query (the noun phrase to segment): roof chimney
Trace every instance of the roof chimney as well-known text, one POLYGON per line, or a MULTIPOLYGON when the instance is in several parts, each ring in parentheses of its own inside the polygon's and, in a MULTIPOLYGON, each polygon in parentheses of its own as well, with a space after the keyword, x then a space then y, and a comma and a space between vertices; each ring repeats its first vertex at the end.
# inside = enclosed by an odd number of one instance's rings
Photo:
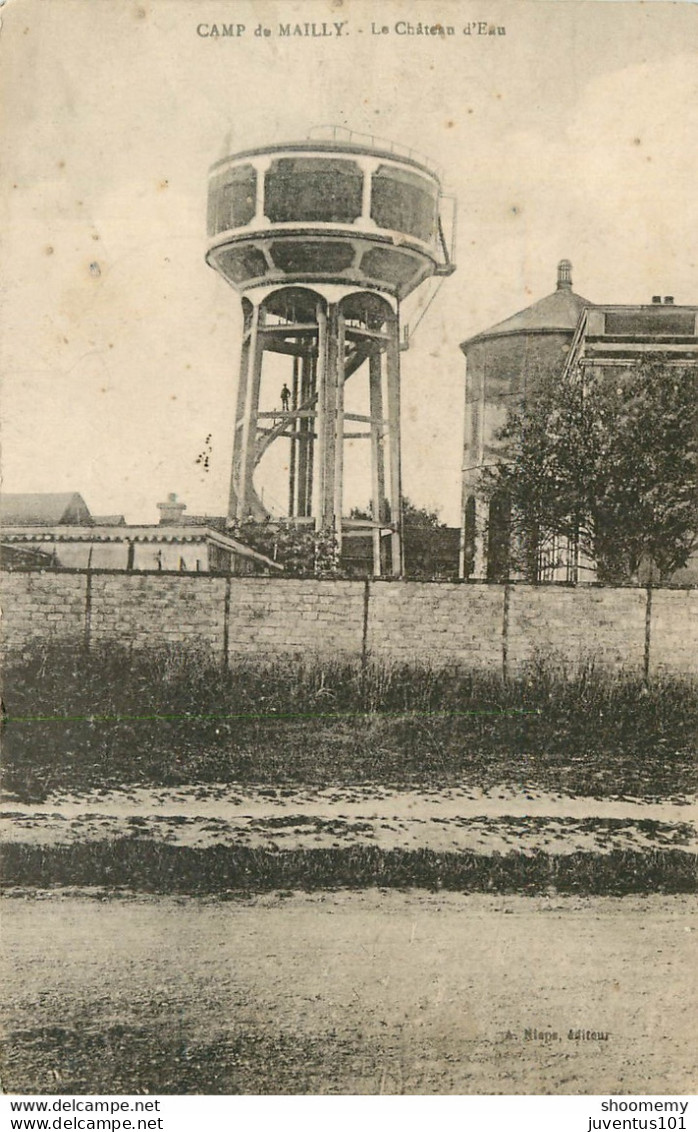
POLYGON ((572 269, 572 265, 570 261, 566 259, 562 259, 558 264, 557 273, 557 290, 563 289, 568 290, 572 290, 572 278, 571 273, 572 269))
POLYGON ((178 502, 176 493, 169 493, 166 502, 157 503, 157 506, 160 512, 160 525, 175 525, 181 522, 183 513, 186 508, 186 503, 178 502))
POLYGON ((665 296, 664 299, 664 304, 669 305, 673 305, 674 303, 674 296, 665 296))
POLYGON ((652 304, 661 304, 662 300, 660 295, 654 295, 656 296, 652 296, 652 304))

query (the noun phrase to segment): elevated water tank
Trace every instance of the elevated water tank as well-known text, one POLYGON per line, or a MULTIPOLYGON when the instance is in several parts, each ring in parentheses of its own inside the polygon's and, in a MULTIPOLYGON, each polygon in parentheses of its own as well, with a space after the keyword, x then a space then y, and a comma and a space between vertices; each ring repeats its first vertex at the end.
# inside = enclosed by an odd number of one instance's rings
POLYGON ((402 299, 432 274, 451 273, 439 219, 440 182, 435 172, 418 160, 388 150, 341 141, 308 141, 255 148, 222 159, 211 167, 209 180, 207 261, 238 290, 295 281, 336 283, 380 290, 402 299))

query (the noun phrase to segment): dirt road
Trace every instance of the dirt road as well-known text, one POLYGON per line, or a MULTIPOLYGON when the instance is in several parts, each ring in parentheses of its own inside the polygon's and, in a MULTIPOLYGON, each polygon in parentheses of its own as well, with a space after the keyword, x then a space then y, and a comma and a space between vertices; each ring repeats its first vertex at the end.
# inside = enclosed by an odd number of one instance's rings
POLYGON ((367 891, 276 895, 230 900, 139 896, 102 899, 97 893, 31 892, 6 899, 4 917, 6 963, 4 1080, 8 1091, 84 1093, 682 1093, 694 1088, 696 1003, 690 999, 698 922, 695 899, 679 896, 560 898, 367 891))
POLYGON ((432 791, 360 786, 337 788, 241 788, 222 783, 175 788, 132 787, 121 790, 52 795, 39 804, 4 800, 0 809, 0 834, 4 842, 47 845, 102 841, 123 837, 150 837, 176 845, 206 848, 214 846, 295 849, 316 849, 366 844, 382 849, 428 849, 439 852, 554 854, 671 848, 698 850, 698 800, 693 796, 680 796, 670 800, 612 799, 554 794, 534 789, 523 791, 501 786, 488 791, 454 786, 432 791))

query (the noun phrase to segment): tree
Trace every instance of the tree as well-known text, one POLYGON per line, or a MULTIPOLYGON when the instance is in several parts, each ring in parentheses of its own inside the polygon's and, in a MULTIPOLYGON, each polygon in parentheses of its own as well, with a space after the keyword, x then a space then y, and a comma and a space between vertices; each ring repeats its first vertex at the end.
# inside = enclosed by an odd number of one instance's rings
MULTIPOLYGON (((438 512, 416 505, 407 497, 402 498, 402 527, 405 576, 412 579, 433 579, 439 577, 455 577, 458 570, 458 532, 450 528, 440 520, 438 512)), ((353 508, 350 514, 351 519, 372 519, 372 505, 362 508, 353 508)))
POLYGON ((238 523, 231 530, 231 534, 247 545, 282 565, 287 575, 294 577, 315 577, 324 578, 337 576, 339 569, 339 561, 337 540, 332 530, 317 530, 308 526, 299 527, 288 521, 268 519, 262 522, 251 520, 238 523))
POLYGON ((438 512, 414 505, 406 496, 403 500, 403 533, 405 576, 412 579, 424 580, 458 576, 459 532, 441 521, 438 512))
MULTIPOLYGON (((442 529, 447 526, 440 519, 437 511, 432 511, 414 504, 408 497, 404 496, 402 506, 402 518, 403 528, 434 529, 442 529)), ((372 516, 372 506, 369 502, 368 507, 362 508, 353 507, 350 513, 350 518, 370 520, 372 516)))
POLYGON ((598 577, 606 581, 635 581, 642 562, 652 562, 662 579, 684 565, 698 544, 698 365, 677 366, 656 355, 621 370, 606 368, 584 380, 579 372, 538 384, 535 397, 513 408, 499 437, 504 446, 502 458, 482 475, 483 488, 489 497, 507 497, 511 504, 512 564, 533 580, 540 548, 547 534, 560 535, 597 563, 598 577))
POLYGON ((425 508, 416 506, 408 497, 404 497, 402 508, 403 529, 427 529, 434 530, 445 529, 447 525, 440 520, 438 511, 432 511, 425 508))

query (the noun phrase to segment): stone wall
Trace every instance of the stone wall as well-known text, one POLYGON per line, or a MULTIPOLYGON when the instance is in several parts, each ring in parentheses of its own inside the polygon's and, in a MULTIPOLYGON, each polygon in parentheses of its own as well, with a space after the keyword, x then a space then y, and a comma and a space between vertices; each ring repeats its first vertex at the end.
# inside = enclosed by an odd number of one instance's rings
POLYGON ((329 581, 286 579, 251 578, 231 580, 228 644, 230 656, 237 654, 275 656, 280 654, 306 656, 360 656, 362 652, 364 616, 364 583, 354 581, 329 581))
POLYGON ((513 671, 535 658, 548 656, 562 667, 578 665, 580 661, 593 660, 603 666, 643 671, 645 646, 647 592, 643 589, 584 586, 574 587, 517 585, 511 587, 508 620, 508 664, 513 671))
POLYGON ((88 610, 91 641, 98 643, 116 639, 137 645, 179 643, 194 645, 202 644, 221 654, 225 641, 225 599, 226 579, 206 574, 189 574, 129 573, 115 572, 92 574, 88 610))
POLYGON ((22 646, 32 641, 53 638, 78 638, 85 635, 86 627, 86 605, 87 577, 85 573, 71 572, 61 573, 23 570, 16 572, 2 572, 2 591, 1 600, 2 616, 1 629, 4 650, 22 646))
POLYGON ((698 589, 654 590, 651 596, 651 623, 650 674, 672 673, 698 675, 698 589))
POLYGON ((293 655, 307 660, 315 657, 374 658, 397 663, 417 662, 514 673, 538 658, 569 669, 584 661, 643 674, 698 674, 698 589, 652 590, 588 586, 581 587, 402 582, 325 581, 147 572, 19 569, 2 573, 3 639, 5 649, 21 649, 33 640, 74 640, 96 645, 110 640, 133 645, 178 643, 205 647, 221 657, 293 655))
POLYGON ((378 582, 370 584, 367 625, 367 649, 371 656, 402 663, 417 660, 438 664, 456 664, 460 666, 500 670, 502 663, 503 598, 504 587, 496 585, 466 585, 451 583, 378 582))

